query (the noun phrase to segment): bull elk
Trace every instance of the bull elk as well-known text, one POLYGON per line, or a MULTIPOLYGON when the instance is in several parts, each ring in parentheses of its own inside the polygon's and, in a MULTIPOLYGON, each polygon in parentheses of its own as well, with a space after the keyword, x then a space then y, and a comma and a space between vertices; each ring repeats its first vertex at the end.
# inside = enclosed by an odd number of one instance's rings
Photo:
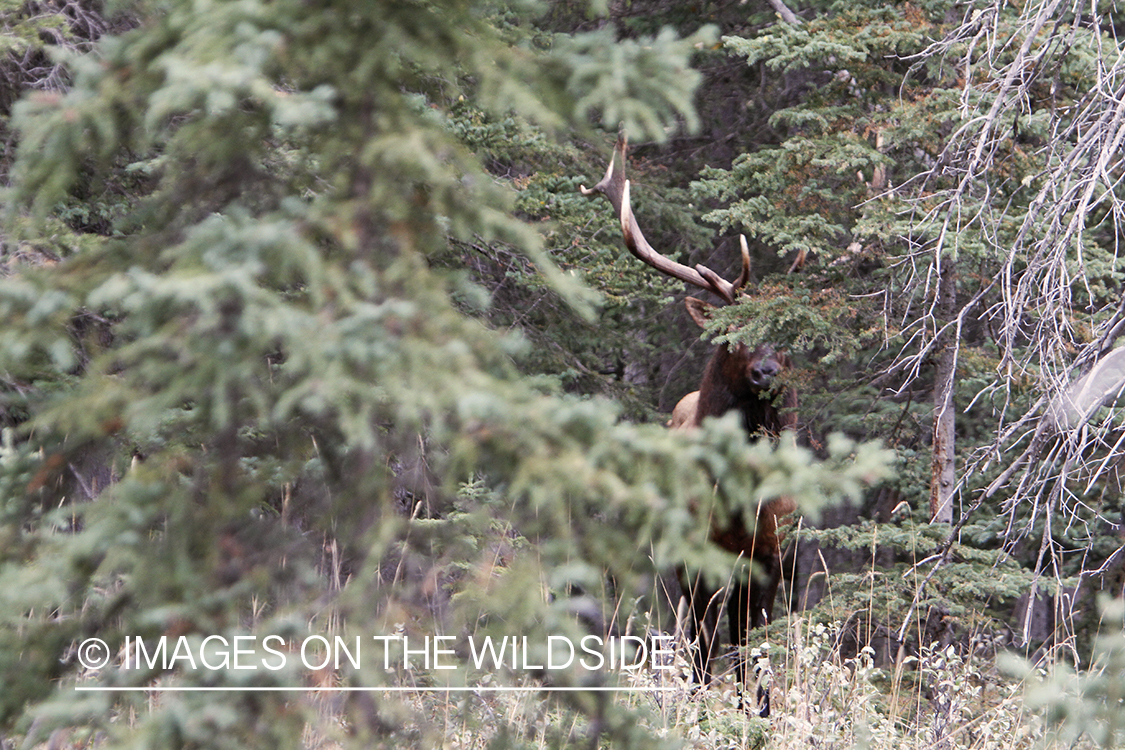
MULTIPOLYGON (((684 397, 675 408, 669 426, 686 430, 700 425, 706 419, 737 410, 748 435, 778 435, 783 429, 795 430, 797 395, 791 387, 778 392, 777 376, 790 366, 786 355, 766 343, 753 348, 742 344, 716 346, 706 367, 699 390, 684 397)), ((782 570, 778 521, 795 510, 793 498, 781 497, 762 504, 751 523, 739 513, 711 527, 711 542, 753 564, 748 581, 734 574, 726 603, 730 640, 742 650, 749 630, 764 625, 771 619, 782 570)), ((734 282, 725 280, 706 266, 687 267, 657 252, 645 239, 632 212, 629 197, 630 185, 624 174, 626 140, 621 136, 604 178, 592 188, 580 187, 583 195, 605 194, 620 218, 626 248, 637 258, 661 272, 716 295, 727 305, 735 302, 749 278, 749 251, 744 237, 741 241, 742 271, 734 282)), ((712 678, 711 663, 716 653, 716 630, 724 599, 699 576, 680 571, 681 585, 691 598, 692 622, 696 647, 693 657, 693 674, 697 684, 706 685, 712 678)), ((714 306, 690 296, 685 302, 692 319, 702 328, 714 306)), ((759 689, 760 715, 769 716, 768 692, 759 689)), ((739 673, 746 671, 740 659, 739 673)))

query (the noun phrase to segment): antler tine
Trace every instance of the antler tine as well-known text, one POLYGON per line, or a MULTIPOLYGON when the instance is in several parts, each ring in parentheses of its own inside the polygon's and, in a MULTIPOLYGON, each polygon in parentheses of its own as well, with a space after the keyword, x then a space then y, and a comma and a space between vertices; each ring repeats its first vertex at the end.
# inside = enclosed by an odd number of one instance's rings
POLYGON ((733 284, 733 289, 736 291, 742 288, 749 281, 750 275, 750 258, 748 244, 744 235, 740 235, 740 243, 742 266, 740 274, 733 284))
MULTIPOLYGON (((626 179, 624 174, 627 139, 622 132, 615 146, 614 155, 603 179, 592 188, 580 187, 580 192, 588 197, 600 192, 608 198, 620 218, 625 245, 629 252, 646 264, 665 274, 715 294, 728 303, 733 303, 738 287, 723 279, 705 266, 688 267, 664 256, 653 248, 645 238, 633 213, 630 200, 630 181, 626 179)), ((744 258, 744 274, 748 278, 748 254, 744 258)))
POLYGON ((619 205, 614 196, 620 194, 621 184, 624 180, 624 171, 625 153, 627 146, 627 136, 622 132, 618 137, 611 160, 602 179, 592 188, 587 188, 583 185, 579 185, 579 191, 583 196, 590 197, 599 192, 609 197, 617 211, 619 205), (617 162, 620 154, 620 163, 617 162))

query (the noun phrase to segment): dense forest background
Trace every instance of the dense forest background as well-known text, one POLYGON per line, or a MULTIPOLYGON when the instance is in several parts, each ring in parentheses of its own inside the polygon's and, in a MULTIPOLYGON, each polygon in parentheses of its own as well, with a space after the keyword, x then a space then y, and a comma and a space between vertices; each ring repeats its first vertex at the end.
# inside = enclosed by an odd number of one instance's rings
POLYGON ((1125 73, 1117 32, 1125 18, 1111 2, 566 1, 313 2, 309 0, 0 0, 0 737, 0 747, 282 747, 733 746, 1028 747, 1050 738, 1111 746, 1120 738, 1122 674, 1122 461, 1125 457, 1122 234, 1125 73), (779 709, 770 722, 745 715, 728 685, 693 691, 686 668, 628 676, 662 694, 547 690, 615 684, 604 670, 480 670, 460 651, 452 669, 217 670, 129 666, 129 639, 183 638, 196 649, 210 636, 506 635, 683 634, 673 568, 686 563, 726 576, 732 561, 710 545, 697 506, 708 497, 727 513, 787 494, 800 503, 780 617, 765 633, 779 709), (663 427, 674 403, 697 386, 713 342, 774 342, 794 359, 785 382, 800 393, 798 445, 751 439, 730 419, 684 435, 663 427), (650 242, 668 256, 734 276, 743 233, 753 257, 749 293, 715 315, 703 338, 683 310, 688 290, 629 256, 609 203, 579 194, 603 174, 619 130, 628 133, 633 206, 650 242), (529 692, 283 692, 293 684, 321 688, 520 686, 529 692), (110 645, 109 663, 91 668, 78 646, 95 636, 110 645))

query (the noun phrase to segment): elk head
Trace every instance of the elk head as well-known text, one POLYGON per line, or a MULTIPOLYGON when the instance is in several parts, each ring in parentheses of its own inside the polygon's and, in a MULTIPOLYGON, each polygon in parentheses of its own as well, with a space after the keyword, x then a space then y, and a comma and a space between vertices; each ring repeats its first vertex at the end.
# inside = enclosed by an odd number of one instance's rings
MULTIPOLYGON (((777 375, 789 367, 789 359, 772 345, 764 344, 753 347, 741 343, 728 346, 718 346, 707 367, 692 419, 684 415, 693 400, 687 397, 687 404, 678 405, 679 416, 674 412, 671 424, 678 427, 697 425, 707 416, 718 416, 733 409, 743 412, 748 432, 755 432, 763 428, 768 432, 792 426, 795 419, 791 413, 781 414, 763 403, 773 398, 777 375)), ((659 253, 646 240, 631 209, 629 180, 625 178, 624 166, 627 141, 623 133, 618 139, 611 161, 602 180, 592 188, 580 187, 580 192, 587 197, 601 193, 608 198, 620 219, 625 245, 632 255, 662 273, 712 293, 727 305, 735 303, 750 274, 749 250, 744 236, 740 237, 742 269, 734 281, 728 281, 704 265, 686 266, 659 253)), ((693 296, 684 300, 689 314, 699 326, 706 327, 714 306, 693 296)), ((783 400, 786 407, 795 406, 795 394, 786 394, 783 400)))
MULTIPOLYGON (((744 343, 738 343, 727 346, 728 356, 723 359, 724 379, 731 384, 732 389, 742 394, 764 394, 774 388, 776 376, 790 366, 788 357, 769 344, 762 344, 752 348, 744 343)), ((709 322, 711 312, 715 306, 693 297, 688 297, 685 301, 685 305, 693 321, 702 328, 706 328, 709 322)))

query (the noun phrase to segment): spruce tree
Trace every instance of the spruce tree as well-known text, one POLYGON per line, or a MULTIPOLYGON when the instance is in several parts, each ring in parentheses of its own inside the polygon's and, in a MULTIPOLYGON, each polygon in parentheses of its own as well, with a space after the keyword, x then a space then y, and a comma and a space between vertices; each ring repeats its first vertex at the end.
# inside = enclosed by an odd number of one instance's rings
POLYGON ((855 494, 886 471, 880 450, 837 441, 826 464, 804 450, 753 443, 728 419, 687 437, 622 420, 614 402, 562 395, 552 383, 524 375, 516 363, 529 354, 528 340, 486 327, 489 294, 449 258, 458 242, 504 243, 537 268, 544 286, 581 316, 592 316, 594 295, 553 263, 535 229, 511 216, 512 197, 490 177, 456 125, 459 106, 555 133, 594 118, 654 140, 692 118, 690 53, 708 34, 617 43, 610 30, 567 37, 538 36, 524 4, 441 2, 199 2, 156 0, 132 4, 136 28, 101 40, 91 54, 67 56, 70 90, 26 95, 14 114, 20 149, 5 199, 8 253, 50 246, 51 262, 15 265, 0 285, 0 363, 4 427, 0 455, 0 728, 34 745, 57 731, 115 746, 299 747, 310 728, 347 747, 438 747, 450 732, 476 733, 499 746, 531 743, 526 726, 561 743, 573 732, 592 744, 653 747, 660 742, 608 693, 561 693, 551 702, 525 704, 526 717, 497 723, 489 695, 466 692, 457 728, 450 728, 445 693, 349 692, 326 704, 269 687, 603 686, 619 676, 604 671, 476 670, 463 647, 448 656, 452 670, 398 663, 389 671, 370 637, 517 635, 542 645, 548 636, 622 633, 650 576, 683 561, 727 571, 692 508, 714 496, 719 513, 748 508, 783 493, 815 506, 829 497, 855 494), (296 645, 309 635, 362 641, 362 663, 310 671, 263 650, 269 634, 296 645), (222 663, 221 645, 243 637, 251 670, 138 660, 137 637, 150 657, 162 637, 222 663), (98 232, 66 219, 78 196, 113 194, 125 185, 129 194, 98 232), (77 688, 238 688, 159 694, 77 688), (108 644, 108 664, 79 647, 92 637, 108 644))

